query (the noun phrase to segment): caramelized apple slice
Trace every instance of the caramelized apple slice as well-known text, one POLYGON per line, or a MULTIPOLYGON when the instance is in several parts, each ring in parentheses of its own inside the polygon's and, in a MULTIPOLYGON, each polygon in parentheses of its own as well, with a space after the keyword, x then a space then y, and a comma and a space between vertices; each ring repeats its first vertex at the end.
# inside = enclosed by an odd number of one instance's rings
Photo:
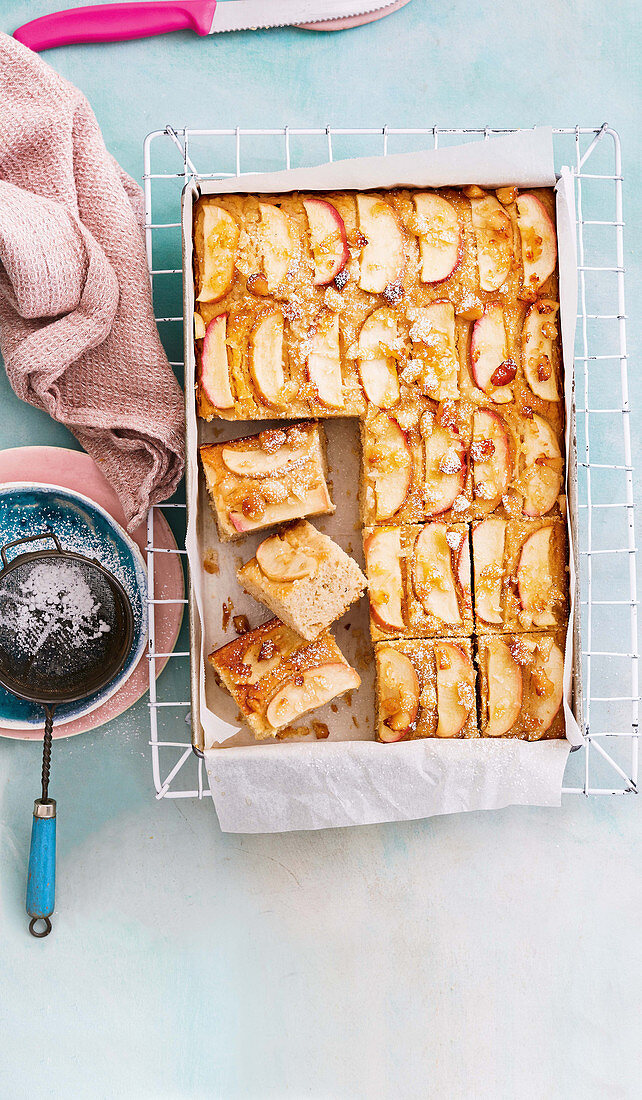
POLYGON ((278 472, 283 472, 306 457, 309 453, 309 445, 307 441, 301 445, 287 442, 276 450, 269 453, 258 447, 244 450, 237 450, 230 446, 223 448, 221 456, 224 464, 230 472, 242 477, 268 477, 278 472))
POLYGON ((233 282, 236 251, 240 234, 238 225, 233 217, 224 210, 208 203, 203 212, 203 238, 204 244, 202 282, 197 301, 210 303, 218 301, 229 289, 233 282))
POLYGON ((398 219, 393 209, 379 197, 371 194, 357 194, 356 199, 360 231, 368 241, 361 254, 359 284, 362 290, 375 294, 382 293, 386 288, 399 280, 404 270, 404 238, 398 219))
POLYGON ((314 555, 302 547, 295 547, 287 540, 287 535, 276 534, 269 537, 259 544, 256 551, 256 558, 261 571, 269 580, 290 582, 296 580, 316 576, 318 562, 314 555))
POLYGON ((266 716, 268 722, 275 730, 289 724, 311 710, 317 709, 336 697, 349 691, 356 690, 360 685, 360 678, 354 669, 340 662, 333 662, 302 671, 292 680, 281 686, 268 704, 266 716))
POLYGON ((396 420, 382 412, 378 414, 369 424, 369 435, 364 452, 364 462, 367 472, 374 482, 376 520, 380 521, 388 519, 395 515, 405 502, 412 480, 412 458, 406 437, 396 420))
POLYGON ((563 697, 563 685, 564 657, 559 647, 553 642, 547 655, 545 657, 538 648, 536 658, 531 670, 531 683, 534 689, 534 696, 529 708, 530 716, 536 720, 540 734, 545 733, 551 726, 561 706, 563 697))
POLYGON ((472 611, 470 545, 467 530, 461 537, 457 558, 457 579, 465 613, 470 615, 472 611))
POLYGON ((513 238, 510 218, 496 198, 490 195, 471 199, 472 221, 476 239, 478 264, 481 289, 485 291, 496 291, 502 286, 510 272, 513 256, 513 238))
POLYGON ((503 308, 496 304, 485 306, 484 315, 474 324, 471 337, 470 354, 473 378, 477 386, 496 403, 506 403, 514 400, 511 386, 516 374, 516 364, 508 358, 508 352, 503 308))
POLYGON ((508 434, 503 421, 496 413, 488 409, 477 409, 473 416, 473 445, 471 451, 473 462, 473 479, 475 496, 489 502, 499 500, 505 492, 509 484, 512 466, 508 434))
POLYGON ((424 441, 425 469, 424 498, 427 516, 432 517, 439 515, 451 508, 457 497, 464 489, 466 474, 466 456, 465 447, 459 437, 439 424, 424 441))
POLYGON ((529 296, 535 297, 539 289, 555 270, 557 255, 557 247, 555 227, 543 204, 534 194, 519 194, 517 200, 518 224, 521 240, 522 259, 524 272, 524 292, 529 296))
POLYGON ((556 315, 559 310, 559 304, 546 298, 533 303, 526 314, 522 335, 522 356, 524 375, 532 391, 543 400, 557 402, 562 398, 558 390, 553 365, 553 342, 557 334, 556 315))
POLYGON ((264 271, 270 292, 274 292, 296 265, 300 255, 300 242, 296 227, 291 218, 277 206, 267 203, 260 203, 259 208, 261 217, 260 228, 260 237, 262 248, 264 271))
POLYGON ((461 618, 453 573, 451 548, 447 540, 447 526, 442 523, 430 523, 425 525, 416 539, 413 560, 413 586, 416 594, 426 612, 433 615, 444 623, 456 625, 461 623, 461 618))
POLYGON ((416 309, 410 334, 415 354, 422 364, 421 380, 424 392, 435 400, 439 401, 459 397, 459 385, 458 381, 459 365, 455 341, 455 316, 453 303, 439 301, 416 309))
POLYGON ((310 350, 307 361, 308 378, 315 385, 319 401, 332 408, 341 408, 343 404, 343 393, 339 341, 339 315, 319 318, 310 339, 310 350))
POLYGON ((383 647, 377 651, 379 709, 381 721, 379 732, 380 739, 385 742, 395 742, 412 729, 416 721, 420 698, 420 687, 417 674, 408 656, 396 649, 383 647))
POLYGON ((283 364, 283 345, 284 323, 283 316, 279 311, 259 318, 250 335, 250 371, 257 390, 262 400, 268 405, 279 406, 285 382, 283 364))
POLYGON ((473 526, 472 533, 476 616, 488 624, 501 625, 502 621, 501 601, 506 523, 502 518, 492 516, 473 526))
POLYGON ((436 670, 438 723, 435 736, 447 738, 457 736, 463 728, 475 704, 475 673, 470 657, 457 644, 446 642, 438 642, 434 647, 436 670))
POLYGON ((349 259, 345 223, 336 208, 328 201, 316 197, 312 197, 303 201, 308 220, 315 269, 314 284, 318 286, 328 285, 343 270, 349 259))
POLYGON ((207 326, 202 346, 200 379, 203 390, 211 404, 218 409, 228 409, 234 407, 234 398, 231 390, 227 352, 226 336, 227 314, 223 313, 215 317, 207 326))
POLYGON ((369 401, 381 408, 391 407, 398 402, 400 394, 395 355, 398 334, 396 317, 391 309, 384 307, 376 310, 366 318, 359 335, 358 368, 364 391, 369 401))
POLYGON ((384 629, 399 630, 402 634, 405 629, 403 613, 403 585, 401 569, 401 554, 400 527, 383 527, 376 529, 368 535, 364 542, 364 550, 369 591, 370 606, 373 617, 384 629))
POLYGON ((418 228, 421 268, 421 279, 424 283, 432 284, 441 282, 448 278, 459 265, 462 255, 462 234, 456 210, 450 202, 435 193, 419 193, 414 196, 418 228))
POLYGON ((244 533, 285 522, 306 515, 325 513, 332 507, 326 486, 320 486, 308 492, 303 503, 298 499, 288 500, 282 503, 267 504, 261 515, 255 518, 235 510, 229 512, 229 521, 237 532, 244 533))
POLYGON ((546 526, 535 531, 526 539, 522 547, 517 570, 517 586, 522 609, 530 614, 534 626, 541 627, 554 626, 556 621, 551 609, 554 586, 550 563, 552 527, 546 526))
POLYGON ((525 469, 520 479, 525 486, 523 511, 525 515, 535 517, 544 515, 556 504, 563 482, 563 464, 560 449, 555 432, 549 422, 535 413, 531 418, 524 421, 523 434, 523 445, 525 469))
POLYGON ((484 735, 491 737, 503 737, 509 732, 519 716, 522 704, 523 686, 522 670, 513 657, 508 646, 503 640, 496 638, 489 647, 488 666, 488 721, 484 735))

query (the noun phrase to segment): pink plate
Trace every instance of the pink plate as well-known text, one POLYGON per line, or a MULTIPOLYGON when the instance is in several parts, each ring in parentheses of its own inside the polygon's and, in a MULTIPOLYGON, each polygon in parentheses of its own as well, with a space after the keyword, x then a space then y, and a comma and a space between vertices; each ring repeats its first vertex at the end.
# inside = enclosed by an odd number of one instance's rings
POLYGON ((306 24, 299 25, 301 29, 321 31, 335 31, 347 29, 366 24, 377 20, 393 13, 407 4, 410 0, 394 0, 396 1, 378 10, 364 14, 306 24))
MULTIPOLYGON (((43 482, 80 492, 103 507, 121 526, 125 526, 126 520, 116 494, 92 459, 86 453, 63 448, 34 446, 0 451, 0 484, 15 482, 43 482)), ((132 673, 117 692, 98 708, 77 719, 54 727, 54 739, 69 736, 95 729, 121 714, 145 694, 148 687, 148 660, 146 650, 132 673)), ((155 571, 155 598, 181 600, 184 593, 182 569, 179 554, 158 554, 155 571)), ((176 603, 163 606, 157 604, 155 617, 157 650, 163 653, 172 653, 180 630, 184 605, 176 603)), ((155 515, 155 545, 163 549, 177 549, 176 541, 166 519, 157 511, 155 515)), ((10 729, 0 727, 0 736, 24 740, 42 740, 42 731, 35 729, 10 729)), ((131 534, 144 556, 147 539, 146 527, 143 525, 131 534)), ((169 658, 156 660, 157 674, 161 672, 169 658)))

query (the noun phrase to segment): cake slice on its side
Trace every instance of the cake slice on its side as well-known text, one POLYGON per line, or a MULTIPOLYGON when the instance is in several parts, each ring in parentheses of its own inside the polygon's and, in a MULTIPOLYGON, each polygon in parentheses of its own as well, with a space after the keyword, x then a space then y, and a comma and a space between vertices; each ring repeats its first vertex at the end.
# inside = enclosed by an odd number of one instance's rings
POLYGON ((479 638, 479 660, 481 680, 481 729, 483 737, 513 737, 531 741, 565 737, 565 724, 562 703, 563 696, 564 632, 547 633, 487 635, 479 638))
POLYGON ((219 536, 223 542, 237 539, 250 532, 309 515, 333 513, 334 509, 326 483, 325 438, 322 427, 315 422, 303 422, 287 427, 263 431, 256 435, 225 443, 203 446, 200 450, 211 505, 216 517, 219 536))
POLYGON ((345 553, 342 548, 308 522, 299 521, 270 536, 259 545, 255 556, 237 571, 237 579, 249 594, 264 604, 288 626, 306 640, 312 640, 339 618, 362 594, 368 584, 356 562, 345 553))
POLYGON ((308 644, 278 619, 273 618, 254 630, 248 632, 209 655, 208 660, 222 682, 232 696, 257 739, 274 738, 279 730, 335 698, 360 686, 360 677, 345 659, 331 634, 327 632, 308 644))
POLYGON ((431 737, 450 738, 478 737, 476 705, 476 672, 473 664, 471 642, 467 637, 435 640, 420 639, 378 643, 375 647, 377 693, 377 737, 380 742, 391 742, 431 737))

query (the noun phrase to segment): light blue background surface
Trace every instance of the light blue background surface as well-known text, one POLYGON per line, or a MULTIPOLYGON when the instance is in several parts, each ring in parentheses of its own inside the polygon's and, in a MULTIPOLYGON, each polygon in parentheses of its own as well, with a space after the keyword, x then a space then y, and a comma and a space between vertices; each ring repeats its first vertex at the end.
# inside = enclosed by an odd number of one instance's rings
MULTIPOLYGON (((223 836, 209 803, 154 801, 150 777, 146 701, 104 730, 55 745, 51 788, 59 804, 58 893, 53 935, 40 943, 29 939, 23 907, 32 799, 37 794, 40 746, 1 742, 0 1097, 13 1100, 46 1092, 56 1098, 300 1098, 319 1100, 631 1098, 640 1094, 640 805, 635 798, 566 799, 561 810, 515 810, 333 832, 265 837, 223 836)), ((143 135, 167 122, 194 126, 275 125, 594 125, 606 120, 621 132, 625 156, 629 327, 632 405, 642 409, 639 357, 641 172, 639 8, 634 0, 605 7, 599 0, 543 0, 537 4, 414 1, 390 20, 334 37, 282 31, 202 41, 187 35, 130 44, 52 51, 48 60, 89 96, 111 150, 131 174, 141 178, 143 135)), ((68 433, 16 399, 0 375, 0 446, 37 442, 70 445, 68 433)), ((6 31, 64 2, 3 0, 0 25, 6 31)), ((638 415, 633 416, 634 464, 642 470, 638 415)))

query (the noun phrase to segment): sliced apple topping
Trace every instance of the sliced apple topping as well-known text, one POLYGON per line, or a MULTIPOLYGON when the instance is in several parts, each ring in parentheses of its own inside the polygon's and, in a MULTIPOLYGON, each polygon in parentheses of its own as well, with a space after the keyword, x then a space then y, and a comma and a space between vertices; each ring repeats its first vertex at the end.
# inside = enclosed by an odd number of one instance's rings
POLYGON ((416 722, 420 699, 420 687, 418 677, 413 665, 407 655, 394 648, 381 647, 376 654, 378 677, 379 712, 382 723, 379 730, 379 738, 385 742, 394 742, 413 729, 416 722))
POLYGON ((534 661, 531 670, 531 682, 534 692, 529 708, 529 716, 536 721, 540 735, 546 732, 552 724, 562 704, 563 692, 564 656, 559 647, 553 642, 548 652, 537 647, 534 661))
POLYGON ((559 596, 556 590, 551 570, 551 539, 554 529, 550 526, 545 526, 532 533, 523 544, 517 569, 517 584, 520 602, 524 615, 525 625, 533 625, 537 627, 546 627, 555 626, 556 622, 552 609, 559 596))
POLYGON ((452 507, 456 499, 463 490, 465 485, 467 463, 464 444, 454 432, 441 425, 436 425, 424 441, 425 474, 424 495, 426 514, 430 517, 440 515, 452 507))
POLYGON ((544 400, 557 402, 562 398, 558 390, 553 364, 553 342, 557 335, 556 316, 559 310, 559 303, 546 299, 541 299, 532 304, 526 315, 522 335, 522 357, 524 374, 532 392, 544 400))
POLYGON ((316 326, 310 337, 310 349, 307 361, 307 369, 309 378, 316 388, 319 401, 332 408, 341 408, 344 400, 343 394, 339 338, 339 315, 328 313, 317 319, 316 326))
POLYGON ((226 338, 227 326, 227 314, 223 313, 215 317, 206 327, 201 354, 201 372, 200 379, 203 390, 210 403, 217 409, 228 409, 234 407, 234 398, 231 388, 226 338))
POLYGON ((358 369, 365 394, 369 401, 381 408, 387 408, 396 404, 400 397, 396 355, 398 339, 398 327, 394 312, 387 306, 376 310, 366 318, 359 335, 358 354, 358 369))
POLYGON ((404 237, 395 211, 378 196, 370 194, 357 194, 356 198, 359 227, 367 242, 361 254, 359 284, 362 290, 372 293, 382 293, 390 286, 398 282, 404 270, 404 237))
POLYGON ((244 534, 257 529, 279 524, 299 517, 303 514, 310 515, 327 512, 332 506, 326 487, 322 485, 308 491, 303 502, 299 499, 290 499, 276 503, 266 503, 260 494, 248 494, 241 511, 233 509, 228 513, 230 523, 237 532, 244 534))
POLYGON ((469 715, 475 706, 475 672, 469 655, 457 644, 446 642, 438 642, 434 647, 436 671, 438 723, 435 736, 447 738, 457 736, 465 725, 469 715))
POLYGON ((266 712, 267 720, 274 730, 290 723, 309 711, 319 708, 337 696, 356 689, 360 686, 360 678, 354 669, 340 662, 332 662, 310 669, 304 670, 279 688, 269 703, 266 712))
POLYGON ((318 563, 314 554, 302 546, 295 546, 289 541, 286 533, 272 535, 259 544, 256 551, 256 558, 261 571, 269 580, 289 582, 306 578, 312 578, 316 575, 318 563))
POLYGON ((315 269, 314 284, 320 287, 329 284, 345 267, 349 259, 345 222, 333 204, 316 196, 303 201, 308 220, 315 269))
POLYGON ((425 283, 430 284, 442 282, 450 276, 459 265, 462 253, 462 231, 454 205, 435 193, 419 193, 414 196, 417 219, 421 267, 421 280, 425 283))
POLYGON ((557 247, 555 227, 544 205, 534 194, 519 194, 517 199, 518 225, 521 241, 522 258, 524 273, 524 291, 526 296, 533 297, 554 271, 557 257, 557 247))
POLYGON ((370 607, 374 619, 385 629, 404 631, 405 627, 403 612, 403 584, 401 568, 401 552, 400 527, 381 527, 371 532, 364 542, 364 550, 369 590, 370 607))
POLYGON ((447 624, 458 625, 462 622, 455 584, 451 548, 447 539, 448 529, 444 523, 430 523, 425 525, 416 539, 413 558, 413 585, 415 592, 425 611, 447 624))
POLYGON ((435 400, 440 401, 460 396, 458 379, 459 367, 455 342, 455 317, 453 304, 449 302, 434 302, 427 306, 414 309, 410 334, 423 392, 435 400))
POLYGON ((203 210, 203 268, 200 292, 196 301, 209 303, 217 301, 224 296, 231 286, 233 281, 236 252, 240 234, 239 226, 233 217, 223 209, 209 203, 203 210))
POLYGON ((456 568, 457 580, 465 613, 470 615, 472 610, 470 546, 467 530, 461 537, 457 557, 457 564, 456 568))
POLYGON ((498 737, 508 734, 519 716, 522 704, 523 688, 522 670, 510 651, 509 646, 502 640, 497 638, 489 645, 488 666, 488 721, 485 731, 485 736, 498 737))
POLYGON ((477 617, 492 625, 501 625, 502 621, 501 603, 506 520, 496 517, 489 517, 474 526, 472 534, 474 571, 475 609, 477 617))
POLYGON ((260 397, 266 404, 276 406, 282 403, 285 380, 283 362, 284 318, 279 311, 260 318, 252 330, 250 337, 250 369, 253 380, 260 397))
POLYGON ((261 219, 259 230, 262 249, 264 272, 270 293, 278 289, 288 274, 294 270, 300 258, 300 241, 296 226, 290 217, 277 206, 269 203, 259 203, 261 219))
POLYGON ((231 446, 223 448, 221 454, 224 465, 233 473, 239 476, 258 478, 269 477, 278 472, 283 472, 304 460, 309 454, 309 440, 302 443, 294 442, 286 442, 275 450, 268 452, 259 447, 253 447, 243 450, 236 449, 231 446))
POLYGON ((537 414, 533 414, 532 418, 524 420, 523 433, 523 454, 525 470, 520 477, 520 483, 523 488, 524 496, 523 510, 525 515, 535 517, 543 515, 550 511, 557 501, 563 482, 563 462, 560 449, 555 432, 549 422, 537 414))
POLYGON ((477 255, 481 289, 485 291, 496 291, 502 286, 510 272, 513 259, 513 238, 511 222, 509 216, 495 197, 487 194, 482 197, 471 199, 472 221, 476 239, 477 255))
POLYGON ((471 449, 471 456, 473 460, 473 480, 475 496, 487 502, 499 500, 505 492, 509 484, 512 465, 508 434, 503 421, 498 414, 488 409, 477 409, 473 416, 473 443, 471 449))
POLYGON ((368 425, 369 431, 364 452, 364 464, 368 475, 374 482, 376 520, 381 521, 391 518, 402 507, 408 494, 412 479, 412 457, 406 437, 396 420, 382 411, 374 417, 368 425))
POLYGON ((470 356, 473 377, 476 385, 496 403, 506 403, 514 400, 511 386, 516 374, 516 364, 508 358, 507 341, 503 309, 497 303, 485 307, 483 316, 474 324, 471 337, 470 356))

